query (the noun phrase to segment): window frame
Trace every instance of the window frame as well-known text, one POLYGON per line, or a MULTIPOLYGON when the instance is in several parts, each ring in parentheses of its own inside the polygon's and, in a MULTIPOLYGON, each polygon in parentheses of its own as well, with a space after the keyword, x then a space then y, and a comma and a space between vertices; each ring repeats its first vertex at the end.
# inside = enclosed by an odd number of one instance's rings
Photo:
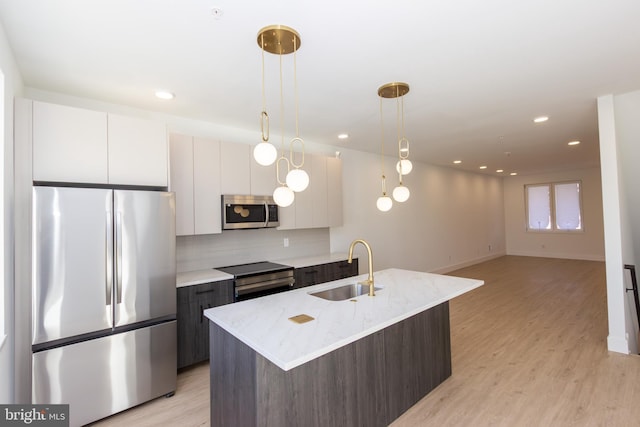
POLYGON ((564 181, 560 181, 525 184, 524 189, 525 219, 525 231, 529 233, 567 233, 572 234, 585 232, 585 227, 583 203, 583 185, 582 180, 568 180, 564 181), (567 184, 578 184, 578 203, 581 229, 560 229, 557 227, 556 210, 556 186, 567 184), (531 187, 544 187, 548 187, 549 193, 550 219, 551 229, 529 228, 529 193, 528 189, 531 187))

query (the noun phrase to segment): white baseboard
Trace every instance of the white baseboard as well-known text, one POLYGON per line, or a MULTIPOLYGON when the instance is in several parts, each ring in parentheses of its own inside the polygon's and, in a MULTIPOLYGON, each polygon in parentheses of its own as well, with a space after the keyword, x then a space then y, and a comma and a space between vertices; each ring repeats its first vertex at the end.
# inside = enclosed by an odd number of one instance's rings
POLYGON ((498 252, 493 254, 473 259, 463 262, 439 268, 429 272, 436 274, 443 274, 483 262, 498 258, 506 255, 506 252, 498 252))
POLYGON ((543 251, 508 251, 506 255, 535 257, 548 258, 571 259, 577 260, 596 261, 605 261, 604 255, 596 255, 568 253, 553 252, 543 251))
POLYGON ((629 346, 627 338, 622 337, 609 335, 607 338, 607 342, 608 350, 614 352, 625 354, 629 354, 629 346))

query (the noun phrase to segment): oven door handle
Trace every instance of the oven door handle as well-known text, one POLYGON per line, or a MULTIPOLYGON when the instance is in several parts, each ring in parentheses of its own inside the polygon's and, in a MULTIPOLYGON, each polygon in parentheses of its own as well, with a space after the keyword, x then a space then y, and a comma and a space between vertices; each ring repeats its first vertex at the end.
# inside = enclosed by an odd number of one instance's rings
POLYGON ((245 285, 236 286, 236 292, 239 294, 244 294, 248 291, 256 291, 270 289, 276 287, 283 287, 287 286, 292 288, 295 282, 293 277, 285 279, 277 279, 256 283, 245 285))
POLYGON ((265 222, 264 227, 268 227, 269 221, 270 223, 269 210, 268 204, 265 200, 264 204, 265 210, 265 218, 266 218, 265 222))

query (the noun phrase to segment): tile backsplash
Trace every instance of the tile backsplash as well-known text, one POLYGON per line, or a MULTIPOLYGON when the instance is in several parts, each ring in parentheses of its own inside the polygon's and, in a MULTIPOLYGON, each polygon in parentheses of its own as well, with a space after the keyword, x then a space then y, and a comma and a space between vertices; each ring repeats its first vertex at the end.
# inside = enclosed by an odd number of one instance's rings
POLYGON ((177 273, 259 261, 276 261, 280 259, 324 255, 330 253, 330 235, 329 228, 317 228, 298 230, 254 229, 248 230, 225 230, 220 234, 177 237, 177 273), (285 239, 288 239, 288 247, 285 247, 285 239))

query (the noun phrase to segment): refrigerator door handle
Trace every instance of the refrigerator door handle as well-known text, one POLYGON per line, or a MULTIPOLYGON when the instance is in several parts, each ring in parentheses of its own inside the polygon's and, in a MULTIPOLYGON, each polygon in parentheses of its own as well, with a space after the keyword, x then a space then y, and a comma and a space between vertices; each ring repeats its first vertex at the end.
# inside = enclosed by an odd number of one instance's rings
POLYGON ((108 211, 106 213, 105 236, 105 277, 106 299, 106 305, 110 306, 112 303, 113 275, 113 233, 112 212, 108 211))
POLYGON ((117 211, 115 219, 116 219, 115 242, 116 249, 115 254, 115 264, 116 286, 115 293, 116 291, 116 299, 115 303, 119 305, 122 301, 122 256, 122 212, 117 211))

